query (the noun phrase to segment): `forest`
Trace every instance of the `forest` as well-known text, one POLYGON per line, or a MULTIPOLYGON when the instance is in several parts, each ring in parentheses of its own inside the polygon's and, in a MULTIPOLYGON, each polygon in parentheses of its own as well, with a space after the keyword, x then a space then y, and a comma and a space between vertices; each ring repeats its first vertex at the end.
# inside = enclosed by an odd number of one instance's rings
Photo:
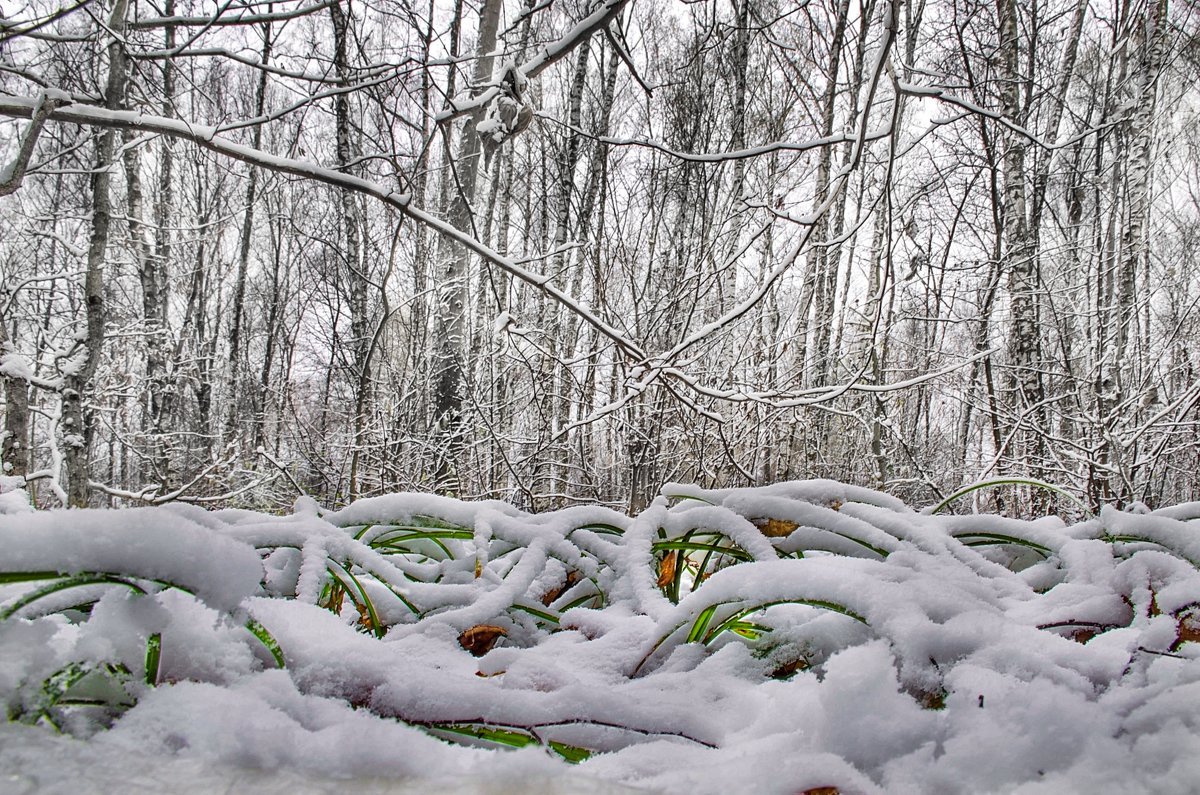
POLYGON ((307 494, 330 506, 397 490, 504 499, 532 511, 596 502, 637 512, 669 481, 737 487, 819 476, 881 489, 916 504, 938 503, 963 486, 992 479, 1052 483, 1068 495, 1020 484, 976 494, 977 504, 1017 516, 1107 503, 1163 505, 1197 497, 1198 189, 1195 5, 1158 0, 856 0, 355 2, 4 2, 0 7, 0 319, 4 392, 3 466, 44 506, 124 506, 182 501, 272 509, 307 494))

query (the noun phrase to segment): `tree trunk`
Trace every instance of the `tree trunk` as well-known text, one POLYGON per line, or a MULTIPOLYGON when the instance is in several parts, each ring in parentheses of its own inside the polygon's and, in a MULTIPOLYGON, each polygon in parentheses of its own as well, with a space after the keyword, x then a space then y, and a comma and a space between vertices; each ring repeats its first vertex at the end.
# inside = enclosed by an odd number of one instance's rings
MULTIPOLYGON (((1013 452, 1025 463, 1030 474, 1037 477, 1040 473, 1045 451, 1045 411, 1043 407, 1044 391, 1041 372, 1037 258, 1027 219, 1026 150, 1025 137, 1007 128, 1004 133, 1003 180, 1003 266, 1007 272, 1011 311, 1009 350, 1009 388, 1013 394, 1012 409, 1021 416, 1032 417, 1035 424, 1020 431, 1013 452)), ((999 52, 1001 64, 1001 101, 1003 117, 1015 124, 1022 125, 1024 120, 1020 99, 1021 76, 1017 0, 998 0, 999 34, 999 52)))
MULTIPOLYGON (((470 261, 469 251, 459 244, 443 242, 443 255, 446 259, 444 277, 439 285, 438 350, 435 380, 434 411, 439 452, 434 478, 435 490, 454 494, 460 491, 464 432, 462 418, 468 272, 470 261)), ((449 199, 449 221, 460 233, 473 234, 473 211, 481 148, 476 126, 483 118, 483 108, 472 113, 462 131, 458 153, 450 169, 457 184, 449 199)), ((502 0, 486 0, 480 11, 479 37, 473 87, 476 91, 491 78, 502 0)))
MULTIPOLYGON (((242 352, 243 345, 242 338, 246 285, 253 233, 255 204, 257 199, 259 170, 251 166, 248 171, 244 212, 239 243, 238 265, 234 285, 233 303, 230 310, 229 355, 230 378, 228 415, 226 421, 226 434, 232 439, 236 438, 242 400, 240 393, 244 366, 242 352)), ((255 97, 255 116, 261 118, 264 113, 269 72, 260 68, 255 97)), ((270 62, 272 41, 270 22, 263 24, 263 44, 261 52, 261 62, 264 67, 270 62)), ((263 124, 257 124, 252 129, 251 144, 256 150, 261 147, 263 124)), ((258 397, 251 400, 251 416, 257 416, 258 397)), ((331 7, 331 12, 340 13, 340 7, 336 4, 331 7)))
MULTIPOLYGON (((91 416, 85 405, 85 399, 98 366, 105 335, 106 310, 104 286, 104 269, 111 222, 110 173, 118 130, 106 129, 99 136, 96 147, 95 165, 91 180, 93 213, 84 286, 86 333, 81 348, 72 359, 72 366, 64 375, 61 389, 63 442, 63 461, 69 507, 82 508, 88 506, 90 489, 89 463, 92 437, 91 416)), ((128 0, 115 0, 108 23, 112 38, 107 47, 108 71, 104 96, 106 109, 115 110, 122 106, 126 82, 126 61, 122 42, 128 0)))

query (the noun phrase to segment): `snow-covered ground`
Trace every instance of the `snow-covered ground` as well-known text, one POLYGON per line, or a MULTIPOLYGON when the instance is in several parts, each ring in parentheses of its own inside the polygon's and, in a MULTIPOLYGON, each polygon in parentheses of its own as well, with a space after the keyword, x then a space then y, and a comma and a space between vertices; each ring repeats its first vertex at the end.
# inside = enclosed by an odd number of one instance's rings
POLYGON ((675 485, 636 518, 590 506, 531 516, 501 502, 467 503, 415 493, 373 498, 330 512, 303 498, 289 517, 178 506, 115 511, 29 512, 10 492, 0 524, 0 688, 11 722, 0 725, 0 791, 20 792, 313 792, 775 793, 1194 792, 1200 768, 1200 503, 1149 512, 1139 506, 1069 526, 1053 517, 1031 522, 988 516, 927 515, 877 492, 826 480, 717 491, 675 485))

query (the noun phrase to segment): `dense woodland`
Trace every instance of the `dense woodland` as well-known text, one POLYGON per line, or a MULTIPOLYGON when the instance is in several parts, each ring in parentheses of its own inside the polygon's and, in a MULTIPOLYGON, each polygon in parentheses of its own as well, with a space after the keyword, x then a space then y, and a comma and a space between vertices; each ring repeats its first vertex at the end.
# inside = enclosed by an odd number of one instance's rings
MULTIPOLYGON (((505 499, 534 511, 593 500, 637 511, 668 480, 729 487, 820 476, 873 486, 925 505, 979 480, 1014 477, 1055 483, 1085 503, 1143 501, 1152 505, 1198 498, 1200 457, 1200 163, 1198 7, 1187 0, 594 0, 75 0, 0 0, 0 370, 4 383, 3 465, 44 505, 132 505, 182 499, 271 509, 306 493, 329 505, 398 489, 505 499)), ((1046 490, 1011 486, 974 495, 996 509, 1025 516, 1052 507, 1046 490)))

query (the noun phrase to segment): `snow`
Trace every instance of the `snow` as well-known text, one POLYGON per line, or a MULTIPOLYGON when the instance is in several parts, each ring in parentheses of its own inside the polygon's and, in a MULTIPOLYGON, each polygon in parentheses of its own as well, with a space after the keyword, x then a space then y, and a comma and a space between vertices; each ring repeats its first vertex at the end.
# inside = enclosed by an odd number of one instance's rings
POLYGON ((24 477, 14 476, 0 476, 0 515, 28 513, 33 511, 29 495, 25 488, 26 482, 24 477))
POLYGON ((34 374, 28 361, 20 355, 10 351, 0 355, 0 375, 10 378, 29 380, 34 379, 34 374))
POLYGON ((675 483, 636 517, 589 505, 534 516, 498 501, 470 503, 422 494, 388 494, 330 512, 303 498, 288 516, 179 506, 125 510, 30 512, 0 514, 0 694, 12 721, 0 726, 0 787, 4 792, 221 791, 796 793, 829 786, 843 793, 1189 792, 1200 769, 1200 544, 1198 507, 1107 509, 1083 523, 923 513, 879 492, 829 481, 811 481, 748 489, 705 490, 675 483), (459 637, 475 627, 492 627, 495 647, 467 649, 459 637))

